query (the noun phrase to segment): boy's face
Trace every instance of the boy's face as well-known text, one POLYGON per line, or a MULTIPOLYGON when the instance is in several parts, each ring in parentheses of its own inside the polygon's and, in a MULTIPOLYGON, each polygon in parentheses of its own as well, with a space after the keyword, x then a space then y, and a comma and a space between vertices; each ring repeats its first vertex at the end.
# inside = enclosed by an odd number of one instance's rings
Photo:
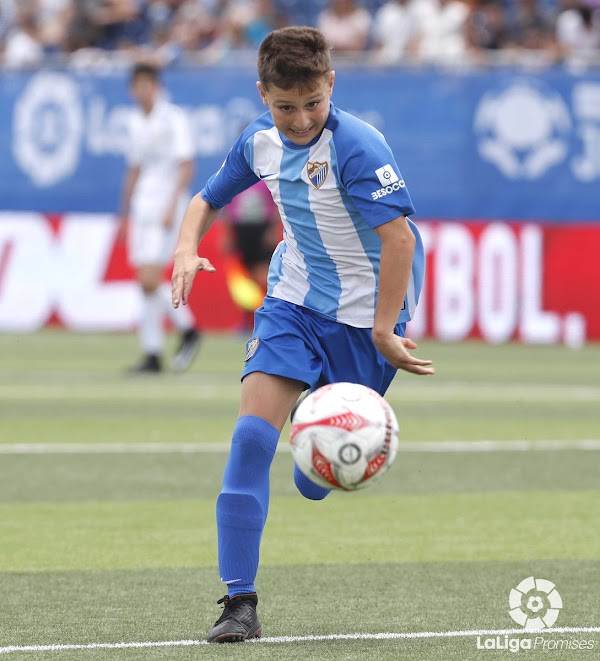
POLYGON ((138 104, 148 113, 152 108, 159 90, 160 86, 159 82, 150 76, 140 74, 133 79, 130 86, 130 90, 131 94, 138 104))
POLYGON ((311 90, 294 88, 285 90, 273 85, 266 88, 258 81, 257 86, 264 104, 268 106, 277 129, 288 139, 295 144, 304 145, 309 143, 322 132, 329 114, 329 103, 333 88, 335 72, 331 71, 328 78, 320 79, 316 87, 311 90))

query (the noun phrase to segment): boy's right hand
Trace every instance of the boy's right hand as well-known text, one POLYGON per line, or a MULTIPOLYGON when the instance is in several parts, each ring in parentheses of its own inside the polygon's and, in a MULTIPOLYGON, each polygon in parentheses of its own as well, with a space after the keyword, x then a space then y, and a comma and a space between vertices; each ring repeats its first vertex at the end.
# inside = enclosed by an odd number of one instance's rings
POLYGON ((208 259, 199 257, 198 255, 189 253, 181 254, 176 253, 174 257, 174 264, 172 278, 172 303, 174 308, 178 308, 180 304, 186 305, 188 301, 189 296, 196 273, 201 271, 214 272, 215 268, 208 259))

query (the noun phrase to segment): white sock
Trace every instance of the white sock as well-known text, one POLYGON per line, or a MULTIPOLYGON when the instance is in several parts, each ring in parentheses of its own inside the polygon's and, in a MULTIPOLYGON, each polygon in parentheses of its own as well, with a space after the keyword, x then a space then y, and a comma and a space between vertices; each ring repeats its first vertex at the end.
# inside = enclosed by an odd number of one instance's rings
POLYGON ((181 305, 175 310, 172 305, 171 288, 167 283, 164 283, 158 288, 157 292, 160 297, 162 309, 179 332, 183 332, 195 328, 195 319, 189 307, 181 305))
POLYGON ((164 341, 162 301, 158 289, 151 293, 143 293, 142 317, 140 325, 139 336, 141 346, 143 351, 147 354, 152 354, 161 355, 164 341))

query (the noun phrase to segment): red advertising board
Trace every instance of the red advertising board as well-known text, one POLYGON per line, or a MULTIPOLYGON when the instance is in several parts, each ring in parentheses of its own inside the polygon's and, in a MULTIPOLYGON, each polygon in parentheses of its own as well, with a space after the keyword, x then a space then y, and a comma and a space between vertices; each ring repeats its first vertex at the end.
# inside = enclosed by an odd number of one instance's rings
MULTIPOLYGON (((451 342, 475 336, 496 343, 517 339, 530 343, 581 343, 584 339, 600 341, 600 223, 568 224, 427 221, 418 223, 427 250, 427 276, 421 302, 410 331, 413 336, 427 335, 451 342)), ((33 331, 55 322, 75 331, 127 331, 135 327, 139 318, 140 300, 123 245, 117 242, 115 217, 107 214, 70 214, 58 217, 34 213, 0 212, 0 330, 20 332, 33 331)), ((202 244, 202 251, 217 268, 216 273, 198 276, 189 302, 200 326, 207 330, 233 330, 243 319, 228 290, 222 246, 223 228, 216 224, 202 244)))
POLYGON ((600 224, 554 224, 506 222, 431 222, 419 222, 427 253, 427 269, 424 293, 411 332, 415 335, 426 335, 446 340, 458 340, 470 337, 481 337, 490 342, 502 342, 517 338, 528 343, 552 343, 564 341, 577 344, 585 339, 600 340, 600 312, 598 305, 600 286, 600 224))

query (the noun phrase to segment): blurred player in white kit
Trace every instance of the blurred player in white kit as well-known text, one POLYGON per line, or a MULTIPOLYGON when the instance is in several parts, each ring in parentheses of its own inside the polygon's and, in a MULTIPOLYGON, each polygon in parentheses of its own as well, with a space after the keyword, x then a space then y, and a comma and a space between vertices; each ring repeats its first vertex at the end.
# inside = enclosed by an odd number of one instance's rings
POLYGON ((129 147, 127 155, 128 167, 124 180, 120 218, 119 236, 127 238, 128 258, 135 271, 143 296, 142 312, 139 330, 139 338, 143 355, 141 361, 129 371, 139 373, 157 373, 163 370, 164 332, 163 319, 166 314, 180 334, 180 343, 171 365, 173 370, 182 371, 188 368, 197 353, 200 337, 193 315, 187 306, 174 310, 171 304, 170 286, 163 281, 164 268, 170 263, 179 232, 180 224, 190 198, 188 190, 194 172, 192 135, 184 110, 166 101, 157 68, 148 64, 136 64, 130 77, 130 91, 138 107, 132 118, 129 147))

